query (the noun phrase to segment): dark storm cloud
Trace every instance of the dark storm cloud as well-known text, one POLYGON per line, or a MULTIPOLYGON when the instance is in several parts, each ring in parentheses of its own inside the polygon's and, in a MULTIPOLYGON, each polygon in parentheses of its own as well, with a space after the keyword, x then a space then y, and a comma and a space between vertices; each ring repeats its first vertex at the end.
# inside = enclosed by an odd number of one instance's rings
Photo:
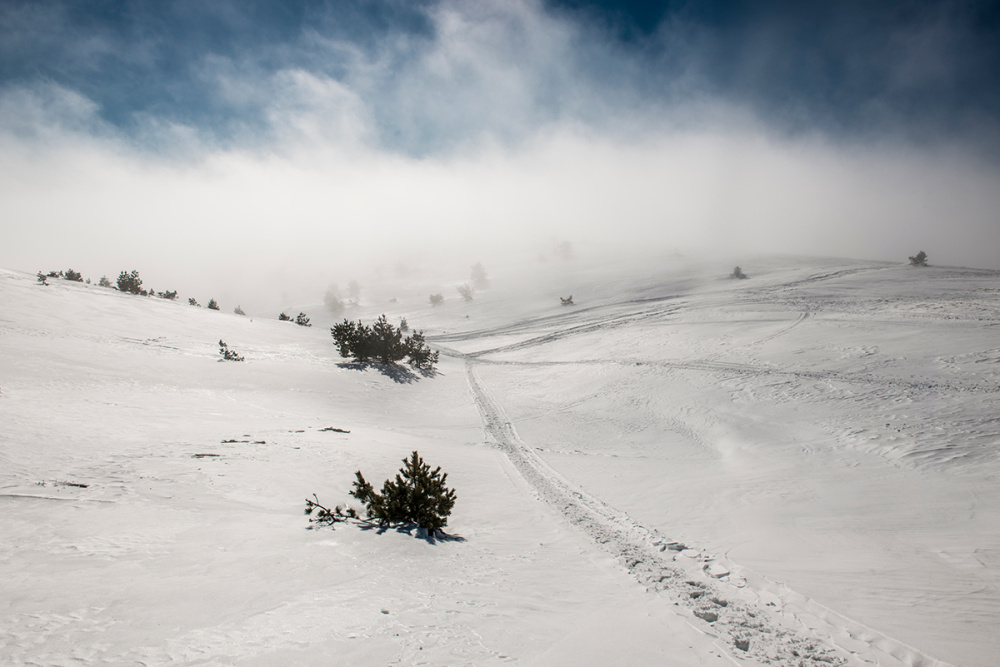
POLYGON ((8 89, 48 83, 72 90, 96 102, 101 119, 128 132, 134 131, 149 117, 203 128, 225 141, 244 129, 259 130, 266 127, 265 111, 258 100, 229 95, 212 74, 239 74, 245 78, 262 77, 283 70, 298 68, 339 79, 347 77, 351 63, 350 52, 322 47, 335 40, 370 54, 394 34, 402 33, 416 41, 431 34, 431 25, 420 2, 401 1, 328 3, 291 0, 286 2, 177 0, 168 2, 146 2, 142 0, 101 0, 86 2, 65 2, 57 0, 17 0, 0 5, 0 85, 8 89))
POLYGON ((195 127, 219 142, 238 142, 271 131, 268 110, 280 88, 261 96, 233 94, 283 71, 297 70, 332 79, 350 88, 367 108, 374 140, 384 147, 416 155, 433 154, 487 134, 510 142, 525 139, 537 125, 571 119, 604 129, 637 111, 673 114, 673 123, 691 122, 685 104, 712 99, 743 108, 780 133, 824 133, 847 141, 888 140, 925 144, 960 139, 990 153, 1000 140, 1000 10, 995 2, 875 2, 801 3, 744 0, 732 2, 599 2, 591 0, 548 0, 541 11, 499 11, 492 3, 406 2, 399 0, 335 2, 201 2, 190 0, 172 2, 24 0, 4 3, 0 11, 0 85, 6 88, 49 82, 94 101, 99 119, 139 137, 150 119, 195 127), (440 15, 457 10, 469 24, 456 29, 480 32, 482 50, 492 58, 487 71, 479 60, 454 59, 436 70, 425 59, 447 26, 440 15), (553 30, 553 49, 541 48, 536 30, 553 30), (508 70, 517 70, 517 88, 505 90, 508 70))
POLYGON ((863 141, 874 136, 924 144, 960 136, 981 146, 986 132, 990 151, 997 148, 1000 96, 1000 3, 989 1, 913 1, 802 3, 762 0, 683 2, 600 2, 596 0, 548 0, 551 11, 579 20, 641 64, 642 86, 647 94, 669 100, 680 80, 703 93, 751 108, 766 123, 787 132, 821 131, 838 137, 863 141))

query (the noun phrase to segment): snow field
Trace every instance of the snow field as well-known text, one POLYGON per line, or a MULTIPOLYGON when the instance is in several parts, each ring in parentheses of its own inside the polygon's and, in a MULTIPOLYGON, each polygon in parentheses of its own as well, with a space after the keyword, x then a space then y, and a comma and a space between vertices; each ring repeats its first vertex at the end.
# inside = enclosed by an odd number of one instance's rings
POLYGON ((436 377, 396 376, 347 368, 336 355, 320 311, 310 329, 57 281, 45 288, 24 273, 0 272, 0 529, 9 537, 0 548, 7 573, 0 595, 11 603, 0 624, 0 661, 12 664, 572 664, 989 665, 999 645, 994 630, 1000 605, 1000 507, 995 400, 1000 380, 998 275, 974 270, 902 267, 849 261, 779 258, 744 267, 751 280, 727 281, 696 265, 552 266, 518 280, 500 270, 473 303, 428 307, 425 290, 382 284, 354 316, 404 315, 444 353, 436 377), (459 496, 447 538, 429 543, 393 529, 382 534, 353 526, 307 531, 302 499, 315 492, 325 504, 346 503, 354 469, 381 481, 414 449, 446 471, 459 496), (218 339, 247 358, 246 363, 218 363, 218 339), (577 306, 560 308, 557 297, 573 293, 577 306))

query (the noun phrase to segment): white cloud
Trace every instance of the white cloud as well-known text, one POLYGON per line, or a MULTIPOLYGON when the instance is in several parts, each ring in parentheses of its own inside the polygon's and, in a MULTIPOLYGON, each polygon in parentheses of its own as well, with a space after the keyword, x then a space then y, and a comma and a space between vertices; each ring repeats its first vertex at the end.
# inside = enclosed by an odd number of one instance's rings
POLYGON ((269 72, 247 63, 207 60, 201 74, 216 84, 228 103, 259 108, 267 124, 257 133, 249 123, 237 141, 223 146, 207 130, 149 116, 141 124, 140 142, 100 123, 97 105, 77 92, 51 85, 7 90, 0 98, 0 212, 3 218, 0 265, 32 271, 71 266, 94 276, 137 267, 151 286, 198 294, 229 289, 245 307, 250 299, 237 293, 279 274, 320 299, 327 283, 355 278, 364 265, 435 253, 453 257, 460 266, 499 255, 529 259, 563 238, 584 252, 615 247, 645 252, 704 247, 727 253, 794 252, 902 260, 922 248, 937 262, 1000 268, 996 167, 945 149, 903 151, 885 146, 842 146, 817 137, 790 138, 772 133, 747 111, 697 95, 682 103, 634 105, 628 97, 609 100, 595 78, 580 73, 582 31, 541 12, 534 2, 512 3, 445 3, 436 10, 437 41, 425 45, 391 44, 371 55, 328 43, 352 68, 342 79, 296 67, 269 72), (404 133, 457 136, 451 149, 416 158, 389 148, 381 132, 388 116, 404 133), (417 56, 401 69, 389 64, 405 49, 417 56))

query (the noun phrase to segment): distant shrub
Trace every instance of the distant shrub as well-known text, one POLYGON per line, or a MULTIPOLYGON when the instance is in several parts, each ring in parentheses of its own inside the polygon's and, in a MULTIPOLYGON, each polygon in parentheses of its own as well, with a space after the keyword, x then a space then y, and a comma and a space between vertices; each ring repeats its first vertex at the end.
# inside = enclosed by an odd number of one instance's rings
POLYGON ((219 342, 220 354, 223 358, 219 361, 237 361, 241 362, 244 361, 244 357, 240 355, 233 350, 230 350, 225 342, 220 339, 219 342))
POLYGON ((921 250, 914 256, 909 257, 909 261, 911 265, 916 266, 927 266, 927 254, 921 250))
POLYGON ((280 321, 292 321, 292 317, 283 312, 279 314, 278 319, 280 321))
POLYGON ((48 284, 47 280, 48 276, 47 276, 40 271, 37 274, 37 282, 43 285, 47 286, 48 284))
POLYGON ((356 473, 356 479, 350 494, 365 505, 368 518, 376 520, 380 526, 413 523, 433 536, 447 525, 447 518, 451 513, 456 500, 456 491, 446 486, 447 473, 442 473, 440 466, 431 471, 416 450, 409 457, 403 459, 403 465, 394 480, 386 479, 379 494, 365 479, 360 469, 356 473))
POLYGON ((47 275, 47 277, 56 278, 62 278, 63 276, 63 272, 61 271, 50 271, 47 275))
POLYGON ((188 299, 188 301, 189 305, 194 306, 200 307, 200 305, 195 298, 192 297, 188 299))
POLYGON ((341 300, 339 292, 336 285, 331 285, 327 290, 324 297, 324 303, 330 312, 334 314, 337 314, 344 310, 345 306, 344 302, 341 300))
POLYGON ((485 269, 481 263, 478 263, 471 267, 471 276, 472 284, 475 289, 486 289, 491 285, 485 269))
POLYGON ((429 298, 430 302, 432 306, 437 306, 443 303, 443 294, 431 294, 429 298))
POLYGON ((402 317, 400 321, 399 329, 404 333, 405 333, 409 330, 409 326, 406 318, 402 317))
POLYGON ((462 298, 466 302, 471 302, 474 297, 474 287, 466 283, 461 285, 456 288, 462 298))
POLYGON ((241 316, 245 316, 246 314, 243 310, 240 305, 237 305, 234 309, 234 313, 241 316))
POLYGON ((169 300, 176 300, 177 296, 177 291, 168 291, 170 290, 158 293, 158 297, 169 300))
POLYGON ((77 272, 70 268, 63 275, 64 279, 71 281, 79 282, 83 282, 83 278, 81 274, 77 272))
POLYGON ((304 312, 300 312, 295 319, 295 323, 300 326, 311 327, 310 319, 304 312))
POLYGON ((566 298, 560 297, 560 301, 562 306, 574 305, 573 298, 571 294, 570 296, 566 298))
POLYGON ((416 332, 404 339, 401 331, 391 325, 383 313, 371 327, 364 325, 361 321, 353 322, 346 319, 330 329, 341 357, 351 357, 360 362, 375 361, 384 364, 393 364, 407 357, 409 365, 424 370, 432 370, 439 357, 439 352, 428 349, 422 332, 416 332))
POLYGON ((112 287, 112 282, 105 276, 107 275, 102 275, 98 283, 99 286, 104 287, 108 287, 108 288, 112 287))
POLYGON ((117 279, 117 284, 119 291, 138 295, 144 292, 141 287, 142 281, 137 271, 132 269, 131 273, 121 272, 117 279))
POLYGON ((740 266, 736 266, 731 274, 730 273, 730 278, 735 279, 747 279, 749 276, 745 274, 742 270, 740 266))
POLYGON ((210 309, 218 311, 220 309, 219 305, 213 297, 209 302, 207 306, 210 309))
POLYGON ((357 281, 353 280, 348 283, 347 289, 348 295, 351 301, 356 305, 360 302, 361 287, 357 281))

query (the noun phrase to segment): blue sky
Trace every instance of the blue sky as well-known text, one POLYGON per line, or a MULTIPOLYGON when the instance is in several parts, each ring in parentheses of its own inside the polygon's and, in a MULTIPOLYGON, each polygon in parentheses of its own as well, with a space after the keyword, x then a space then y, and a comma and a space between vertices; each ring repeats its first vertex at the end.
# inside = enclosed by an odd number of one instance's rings
POLYGON ((803 2, 599 2, 583 0, 176 1, 0 1, 0 160, 4 238, 0 264, 28 270, 66 263, 160 267, 234 254, 277 267, 289 257, 316 263, 376 246, 389 257, 416 250, 420 238, 470 258, 500 246, 529 255, 564 238, 598 246, 642 236, 669 250, 712 246, 735 254, 773 250, 903 260, 921 247, 941 262, 1000 268, 997 182, 1000 137, 1000 2, 803 2), (191 242, 123 243, 138 224, 141 238, 169 224, 178 238, 201 234, 214 253, 193 251, 191 242))

